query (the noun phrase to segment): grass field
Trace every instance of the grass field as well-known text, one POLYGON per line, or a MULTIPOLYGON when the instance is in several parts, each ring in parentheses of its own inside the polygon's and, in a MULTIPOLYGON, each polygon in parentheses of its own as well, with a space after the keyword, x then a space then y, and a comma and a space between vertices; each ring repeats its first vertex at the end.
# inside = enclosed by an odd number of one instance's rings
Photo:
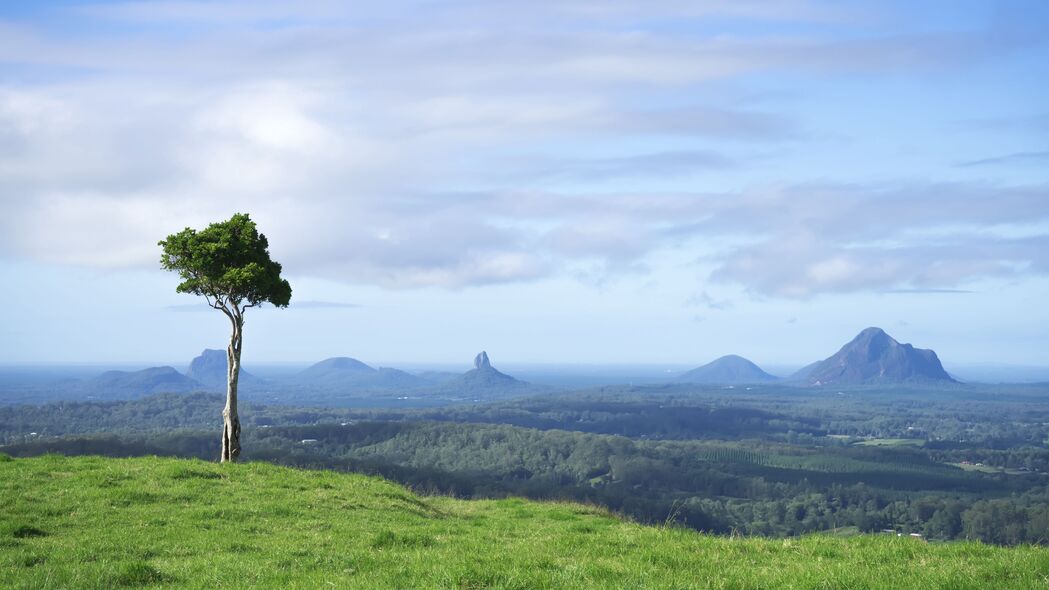
POLYGON ((985 473, 1005 473, 1004 469, 986 465, 966 463, 949 463, 949 465, 968 471, 973 471, 985 473))
POLYGON ((869 439, 854 443, 860 446, 896 447, 905 446, 910 446, 919 447, 924 446, 925 441, 921 439, 903 438, 886 438, 882 439, 869 439))
POLYGON ((222 587, 325 588, 828 588, 1049 588, 1049 550, 1038 547, 1001 548, 972 543, 933 544, 890 536, 812 536, 789 540, 712 537, 685 530, 642 526, 620 520, 597 508, 567 503, 541 503, 522 500, 463 501, 444 497, 421 497, 381 479, 332 472, 295 470, 259 463, 220 465, 198 461, 152 458, 125 459, 46 457, 13 460, 0 456, 0 586, 5 588, 222 587))

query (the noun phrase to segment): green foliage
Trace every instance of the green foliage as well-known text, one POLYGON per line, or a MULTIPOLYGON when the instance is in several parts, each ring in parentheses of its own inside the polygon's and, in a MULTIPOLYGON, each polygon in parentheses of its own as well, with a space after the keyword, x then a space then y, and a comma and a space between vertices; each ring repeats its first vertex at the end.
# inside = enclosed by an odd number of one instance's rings
MULTIPOLYGON (((579 399, 547 397, 490 406, 409 411, 251 406, 244 433, 251 450, 243 458, 297 466, 374 473, 424 490, 474 498, 504 497, 567 498, 599 504, 645 522, 662 523, 669 518, 681 525, 712 532, 786 536, 850 526, 866 532, 889 528, 937 539, 973 538, 996 543, 1049 542, 1045 508, 1049 501, 1049 449, 1023 443, 1004 449, 984 448, 984 443, 866 446, 826 437, 782 442, 779 428, 748 408, 717 407, 720 431, 704 401, 673 400, 672 411, 695 419, 698 426, 726 437, 738 427, 773 440, 659 440, 556 430, 552 427, 639 432, 662 426, 687 434, 688 422, 661 421, 666 399, 623 401, 592 399, 589 408, 579 399), (454 422, 471 419, 493 421, 501 419, 537 420, 550 429, 454 422), (981 462, 988 472, 957 469, 960 461, 981 462)), ((218 453, 217 440, 201 431, 212 428, 224 400, 217 395, 161 395, 127 402, 65 402, 38 406, 0 407, 0 451, 21 456, 51 452, 127 456, 149 454, 210 458, 218 453)), ((986 433, 1011 415, 988 405, 986 433)), ((207 478, 211 472, 190 471, 177 476, 184 479, 207 478)), ((1027 405, 1029 414, 1038 407, 1032 399, 1027 405)))
POLYGON ((255 224, 247 214, 238 213, 226 221, 215 223, 200 231, 188 227, 158 243, 162 248, 161 265, 163 269, 177 272, 183 282, 178 285, 177 292, 206 296, 213 306, 252 307, 267 301, 278 307, 287 307, 291 296, 291 287, 287 280, 281 279, 281 265, 270 259, 267 238, 258 232, 255 224))
MULTIPOLYGON (((249 430, 251 452, 245 458, 310 468, 324 468, 378 474, 419 489, 462 497, 487 498, 520 495, 535 498, 567 498, 603 506, 648 523, 673 523, 709 532, 788 536, 849 526, 867 532, 889 528, 938 540, 970 538, 996 543, 1045 543, 1049 538, 1046 521, 1049 491, 1041 474, 1003 476, 964 471, 932 462, 921 456, 898 456, 903 451, 857 447, 802 448, 749 441, 637 441, 619 437, 479 424, 358 422, 249 430)), ((217 453, 217 441, 207 433, 172 430, 145 435, 104 435, 38 440, 5 448, 19 457, 54 452, 74 455, 103 454, 108 456, 167 455, 209 458, 217 453)), ((217 472, 186 467, 170 474, 174 480, 218 480, 217 472)), ((144 497, 118 497, 121 506, 150 499, 144 497)))
POLYGON ((445 497, 422 497, 373 477, 287 469, 256 462, 221 466, 197 461, 150 458, 124 460, 48 456, 0 463, 0 530, 12 530, 12 521, 33 522, 52 534, 18 539, 0 538, 0 588, 94 588, 98 587, 431 588, 950 588, 954 589, 1043 588, 1049 573, 1049 549, 1032 546, 1005 548, 972 543, 930 543, 896 535, 810 536, 792 539, 712 537, 681 529, 643 526, 619 519, 591 506, 560 502, 534 502, 517 499, 466 501, 445 497), (208 473, 217 477, 186 476, 208 473))

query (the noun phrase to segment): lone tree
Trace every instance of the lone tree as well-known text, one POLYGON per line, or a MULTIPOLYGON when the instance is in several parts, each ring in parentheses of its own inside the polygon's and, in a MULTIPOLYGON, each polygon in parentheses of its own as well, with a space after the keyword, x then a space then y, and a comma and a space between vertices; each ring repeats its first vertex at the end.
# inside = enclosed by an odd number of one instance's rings
POLYGON ((237 408, 237 394, 245 310, 268 301, 278 307, 287 307, 291 296, 291 285, 280 276, 282 266, 270 258, 267 240, 247 214, 238 213, 226 221, 212 224, 202 231, 187 228, 158 242, 162 248, 161 265, 165 270, 176 271, 182 280, 175 291, 204 296, 210 306, 223 312, 231 322, 232 332, 227 350, 228 368, 228 382, 226 404, 222 414, 223 422, 221 462, 235 461, 240 453, 240 423, 237 408))

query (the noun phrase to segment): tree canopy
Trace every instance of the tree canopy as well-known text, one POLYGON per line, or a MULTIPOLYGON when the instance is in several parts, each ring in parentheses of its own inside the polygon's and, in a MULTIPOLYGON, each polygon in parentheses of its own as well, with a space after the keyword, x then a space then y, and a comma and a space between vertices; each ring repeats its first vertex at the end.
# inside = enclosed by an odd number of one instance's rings
POLYGON ((291 296, 291 285, 280 276, 282 266, 270 258, 267 240, 247 214, 236 213, 227 221, 212 224, 200 232, 188 227, 158 243, 162 248, 161 266, 165 269, 178 272, 182 280, 176 291, 204 296, 210 306, 223 312, 231 322, 232 328, 227 354, 227 399, 223 414, 223 425, 221 461, 235 461, 240 453, 240 423, 237 408, 237 396, 245 310, 268 301, 278 307, 287 307, 291 296))
POLYGON ((285 307, 290 303, 291 287, 287 280, 281 278, 281 265, 270 258, 267 238, 259 232, 248 214, 236 213, 229 220, 211 224, 201 232, 188 227, 158 243, 163 248, 161 268, 178 272, 183 281, 177 287, 178 292, 204 296, 213 308, 239 312, 267 301, 278 307, 285 307))

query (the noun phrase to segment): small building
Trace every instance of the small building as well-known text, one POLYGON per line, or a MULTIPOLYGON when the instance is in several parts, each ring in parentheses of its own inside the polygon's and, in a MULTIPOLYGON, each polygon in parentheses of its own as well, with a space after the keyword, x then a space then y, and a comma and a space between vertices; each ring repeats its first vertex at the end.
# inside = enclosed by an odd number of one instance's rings
POLYGON ((307 445, 315 444, 319 441, 316 439, 303 439, 300 444, 307 445))

